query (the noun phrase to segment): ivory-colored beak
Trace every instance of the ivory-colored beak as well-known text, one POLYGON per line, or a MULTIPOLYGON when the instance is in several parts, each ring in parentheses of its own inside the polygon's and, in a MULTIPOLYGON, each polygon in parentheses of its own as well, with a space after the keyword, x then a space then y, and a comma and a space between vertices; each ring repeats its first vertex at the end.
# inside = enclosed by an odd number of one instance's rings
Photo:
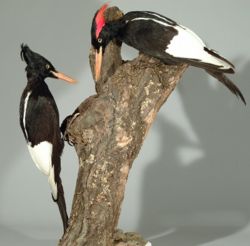
POLYGON ((95 81, 98 81, 100 78, 101 71, 102 61, 102 46, 98 49, 100 50, 96 50, 95 57, 95 81))
POLYGON ((73 78, 71 78, 68 76, 60 72, 56 72, 52 71, 53 75, 57 78, 65 81, 69 83, 76 83, 76 79, 75 81, 73 78))

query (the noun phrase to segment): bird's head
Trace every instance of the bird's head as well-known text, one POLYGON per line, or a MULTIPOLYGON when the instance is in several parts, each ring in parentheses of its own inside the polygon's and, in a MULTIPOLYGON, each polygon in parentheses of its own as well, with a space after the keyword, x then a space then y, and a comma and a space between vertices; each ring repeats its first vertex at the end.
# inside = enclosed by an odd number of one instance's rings
POLYGON ((21 50, 20 55, 21 55, 21 59, 25 61, 27 65, 26 70, 29 75, 38 77, 44 79, 48 77, 60 79, 64 80, 70 83, 75 83, 76 81, 62 73, 58 72, 51 63, 45 58, 39 54, 34 52, 26 45, 22 44, 21 46, 21 50))
POLYGON ((102 62, 102 57, 105 51, 106 46, 110 43, 109 42, 118 36, 119 32, 123 26, 123 22, 119 20, 112 21, 108 22, 106 22, 105 17, 105 12, 108 8, 108 4, 104 4, 95 14, 92 22, 91 33, 91 38, 92 46, 94 47, 95 51, 95 80, 98 81, 100 77, 101 68, 102 62))

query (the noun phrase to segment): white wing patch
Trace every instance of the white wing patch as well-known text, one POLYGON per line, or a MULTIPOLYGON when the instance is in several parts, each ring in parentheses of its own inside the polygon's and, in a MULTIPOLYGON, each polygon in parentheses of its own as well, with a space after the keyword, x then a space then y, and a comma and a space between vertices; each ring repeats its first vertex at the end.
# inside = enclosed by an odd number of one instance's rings
POLYGON ((46 141, 44 141, 32 147, 31 146, 29 142, 28 147, 28 149, 31 156, 38 169, 46 175, 48 176, 50 172, 50 170, 52 166, 52 144, 46 141))
POLYGON ((46 141, 44 141, 32 147, 29 142, 28 147, 28 149, 33 161, 39 170, 48 176, 48 180, 54 199, 57 199, 57 185, 55 181, 54 171, 54 167, 52 165, 52 152, 53 148, 52 144, 46 141))
POLYGON ((200 61, 205 63, 212 64, 221 68, 222 69, 228 69, 232 68, 231 64, 230 64, 223 60, 210 54, 206 51, 204 49, 206 46, 199 36, 197 35, 191 30, 184 26, 171 23, 170 20, 166 19, 162 16, 150 12, 151 15, 160 18, 155 20, 153 16, 152 18, 146 17, 136 17, 130 21, 139 21, 141 20, 152 21, 166 27, 171 26, 177 30, 178 34, 174 36, 170 42, 170 44, 166 47, 165 52, 177 58, 183 58, 200 60, 200 61))
POLYGON ((197 59, 201 60, 206 54, 204 50, 205 45, 201 39, 195 34, 190 30, 184 27, 180 26, 175 26, 177 27, 173 27, 179 32, 176 36, 175 35, 168 46, 165 51, 175 57, 184 58, 190 58, 197 59))
POLYGON ((174 28, 178 31, 178 35, 174 36, 170 43, 167 47, 165 51, 167 53, 175 57, 182 58, 192 59, 196 59, 200 60, 205 63, 213 64, 217 66, 219 66, 225 69, 227 69, 231 68, 231 65, 220 59, 216 57, 211 55, 203 49, 206 47, 206 46, 202 40, 195 33, 189 29, 183 26, 175 26, 174 28))

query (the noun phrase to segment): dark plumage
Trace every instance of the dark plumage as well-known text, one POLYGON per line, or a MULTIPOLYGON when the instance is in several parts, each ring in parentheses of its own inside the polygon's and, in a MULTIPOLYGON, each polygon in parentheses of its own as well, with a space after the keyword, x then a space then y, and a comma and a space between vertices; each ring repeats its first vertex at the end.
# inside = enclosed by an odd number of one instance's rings
POLYGON ((218 54, 213 50, 207 48, 202 40, 192 31, 186 27, 179 25, 174 21, 157 13, 146 11, 135 11, 126 13, 125 15, 118 20, 106 23, 104 15, 108 5, 106 3, 97 11, 93 19, 91 31, 91 38, 93 47, 96 49, 96 63, 95 72, 96 80, 99 79, 101 68, 102 56, 108 43, 112 40, 115 39, 125 43, 146 54, 159 59, 163 62, 170 65, 175 64, 186 63, 193 66, 201 68, 217 79, 222 83, 234 94, 238 97, 246 104, 244 97, 239 89, 230 79, 225 76, 225 73, 234 73, 234 65, 223 57, 218 54))
POLYGON ((59 115, 56 103, 47 85, 44 80, 48 77, 55 78, 60 78, 70 82, 74 82, 74 80, 61 73, 57 72, 53 65, 46 59, 42 56, 34 52, 26 45, 21 45, 21 57, 26 63, 27 85, 22 94, 20 104, 20 125, 27 143, 28 149, 32 158, 38 169, 48 176, 48 180, 52 191, 52 198, 58 205, 61 216, 65 232, 68 224, 68 218, 65 201, 63 188, 60 176, 61 167, 60 158, 64 147, 64 143, 61 137, 59 125, 59 115))

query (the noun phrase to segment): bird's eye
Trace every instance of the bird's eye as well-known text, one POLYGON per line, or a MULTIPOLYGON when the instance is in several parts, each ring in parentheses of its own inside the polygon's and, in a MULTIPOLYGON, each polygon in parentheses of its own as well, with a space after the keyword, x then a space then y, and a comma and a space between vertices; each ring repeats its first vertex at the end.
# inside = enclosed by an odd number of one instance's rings
POLYGON ((98 38, 97 42, 98 40, 98 43, 102 43, 103 39, 102 41, 102 38, 98 38))
POLYGON ((46 64, 46 69, 50 69, 50 65, 48 64, 46 64))

